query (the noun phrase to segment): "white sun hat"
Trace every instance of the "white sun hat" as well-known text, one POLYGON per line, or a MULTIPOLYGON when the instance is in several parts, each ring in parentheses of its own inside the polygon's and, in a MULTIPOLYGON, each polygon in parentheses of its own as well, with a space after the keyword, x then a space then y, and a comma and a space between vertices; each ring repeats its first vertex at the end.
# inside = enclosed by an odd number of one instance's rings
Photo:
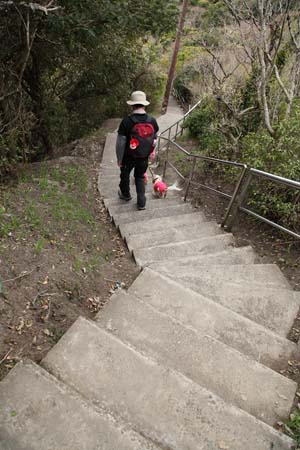
POLYGON ((131 94, 131 99, 126 102, 127 104, 132 106, 136 105, 140 105, 147 106, 151 103, 146 100, 146 95, 144 92, 140 91, 136 91, 131 94))

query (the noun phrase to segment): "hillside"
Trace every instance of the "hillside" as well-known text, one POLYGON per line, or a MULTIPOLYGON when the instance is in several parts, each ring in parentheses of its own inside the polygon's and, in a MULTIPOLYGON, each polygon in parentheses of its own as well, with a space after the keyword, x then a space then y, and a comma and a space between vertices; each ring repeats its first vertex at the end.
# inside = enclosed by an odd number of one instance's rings
POLYGON ((117 121, 108 121, 106 127, 99 130, 95 135, 58 150, 53 160, 30 165, 19 171, 18 179, 0 189, 0 314, 0 378, 4 377, 10 369, 22 359, 27 358, 39 362, 79 316, 91 318, 100 310, 115 290, 130 286, 138 271, 125 246, 107 215, 97 189, 98 169, 102 156, 105 134, 115 129, 117 121))

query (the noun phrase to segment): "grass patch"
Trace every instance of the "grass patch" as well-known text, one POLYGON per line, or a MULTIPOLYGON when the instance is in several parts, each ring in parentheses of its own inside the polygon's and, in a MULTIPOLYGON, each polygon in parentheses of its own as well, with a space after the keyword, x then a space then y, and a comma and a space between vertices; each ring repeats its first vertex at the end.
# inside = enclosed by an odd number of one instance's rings
POLYGON ((49 167, 44 165, 33 175, 26 173, 21 175, 15 187, 0 192, 0 238, 9 238, 32 242, 33 252, 37 257, 47 246, 55 244, 62 252, 68 253, 75 261, 72 269, 76 272, 84 270, 88 272, 97 271, 102 262, 106 260, 106 256, 99 256, 96 245, 103 240, 101 225, 97 221, 95 213, 93 197, 88 195, 89 186, 87 173, 78 166, 70 165, 62 167, 49 167), (84 240, 91 235, 96 236, 94 245, 83 258, 76 256, 81 253, 84 240), (73 237, 79 233, 84 237, 76 242, 73 237))
POLYGON ((35 253, 36 255, 40 253, 42 249, 44 244, 44 240, 42 239, 40 239, 36 242, 35 247, 35 253))
POLYGON ((297 411, 295 411, 290 415, 290 419, 285 423, 284 428, 285 432, 296 441, 297 449, 300 445, 300 413, 297 411))

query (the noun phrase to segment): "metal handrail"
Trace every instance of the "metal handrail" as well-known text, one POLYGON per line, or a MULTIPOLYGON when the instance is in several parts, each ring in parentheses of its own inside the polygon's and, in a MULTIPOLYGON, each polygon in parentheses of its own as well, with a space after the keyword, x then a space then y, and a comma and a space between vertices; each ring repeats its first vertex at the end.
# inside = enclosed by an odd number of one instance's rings
POLYGON ((227 226, 229 218, 233 221, 238 211, 242 211, 251 216, 286 233, 295 238, 300 239, 300 234, 282 226, 243 206, 243 204, 248 194, 251 181, 255 177, 267 179, 274 182, 279 183, 294 189, 300 190, 300 182, 281 177, 273 174, 252 168, 248 168, 246 164, 191 153, 185 149, 173 140, 169 138, 161 137, 164 140, 168 141, 168 145, 166 153, 166 158, 163 171, 163 177, 165 177, 168 165, 175 171, 180 178, 187 182, 184 200, 186 201, 191 184, 203 188, 223 197, 230 201, 221 225, 223 227, 227 226), (241 173, 235 186, 233 194, 231 195, 202 184, 193 180, 197 160, 202 160, 229 166, 237 167, 241 169, 241 173), (169 160, 169 151, 170 145, 173 145, 182 153, 193 160, 192 168, 190 172, 189 177, 185 177, 169 160))
POLYGON ((169 154, 169 145, 168 145, 166 154, 166 158, 163 171, 163 177, 165 177, 168 164, 174 170, 180 178, 187 182, 187 186, 185 192, 184 201, 186 201, 191 184, 192 185, 196 185, 205 189, 213 192, 217 194, 230 200, 230 202, 223 220, 222 225, 224 227, 231 213, 235 203, 237 199, 238 194, 248 168, 246 164, 244 164, 232 161, 224 160, 217 158, 200 155, 191 153, 185 149, 173 140, 166 138, 162 137, 162 139, 168 140, 170 144, 174 145, 177 149, 188 157, 193 159, 193 164, 188 178, 184 177, 176 167, 170 162, 168 158, 169 154), (208 186, 202 184, 193 180, 197 160, 201 160, 240 168, 241 169, 241 173, 238 180, 232 195, 226 193, 208 186))
POLYGON ((248 176, 245 182, 244 188, 241 193, 239 200, 239 204, 238 209, 243 212, 273 227, 281 231, 286 233, 295 238, 300 239, 300 234, 286 228, 280 225, 249 209, 250 208, 243 207, 243 203, 244 203, 247 197, 249 188, 251 182, 254 177, 259 178, 263 178, 289 187, 300 191, 300 182, 295 181, 259 170, 251 168, 248 173, 248 176))
POLYGON ((223 220, 220 226, 230 229, 232 225, 228 225, 228 220, 232 224, 238 212, 241 211, 298 239, 300 239, 300 234, 286 228, 243 206, 243 204, 248 194, 251 182, 254 177, 267 179, 276 183, 279 183, 294 189, 300 190, 300 182, 282 177, 266 172, 252 168, 248 168, 246 164, 200 155, 196 155, 186 150, 176 142, 176 137, 183 132, 183 126, 179 132, 180 123, 185 121, 186 118, 201 104, 202 100, 200 100, 181 118, 170 126, 161 132, 158 139, 157 153, 161 148, 161 140, 167 141, 166 150, 166 158, 163 171, 163 177, 165 177, 168 165, 175 171, 180 178, 187 182, 184 200, 186 201, 188 194, 191 185, 195 185, 204 189, 208 190, 229 200, 229 203, 223 220), (232 195, 223 192, 195 181, 193 179, 197 160, 209 161, 215 163, 241 168, 241 173, 236 184, 232 195), (169 160, 169 153, 170 145, 174 145, 178 150, 193 160, 192 167, 188 178, 183 175, 169 160), (172 138, 172 129, 176 127, 175 133, 172 138), (168 138, 162 135, 168 133, 168 138))
POLYGON ((168 140, 175 139, 176 139, 178 135, 182 135, 183 131, 183 127, 180 127, 180 124, 184 122, 189 115, 201 104, 202 100, 199 100, 193 107, 188 110, 186 114, 185 114, 178 120, 170 126, 165 129, 161 131, 158 137, 157 150, 158 155, 161 149, 161 139, 164 139, 164 134, 168 133, 168 140), (176 126, 176 130, 174 135, 172 137, 172 129, 175 128, 176 126))

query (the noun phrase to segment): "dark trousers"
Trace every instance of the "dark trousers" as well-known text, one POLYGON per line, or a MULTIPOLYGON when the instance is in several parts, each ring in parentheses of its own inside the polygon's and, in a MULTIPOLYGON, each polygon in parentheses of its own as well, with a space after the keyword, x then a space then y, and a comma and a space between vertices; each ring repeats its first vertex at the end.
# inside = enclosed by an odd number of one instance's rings
POLYGON ((119 186, 122 193, 125 197, 130 197, 130 173, 134 168, 134 173, 135 181, 137 196, 137 205, 140 207, 144 207, 146 203, 145 191, 144 174, 147 170, 148 166, 148 159, 136 158, 125 157, 122 162, 121 172, 120 177, 120 182, 119 186))

